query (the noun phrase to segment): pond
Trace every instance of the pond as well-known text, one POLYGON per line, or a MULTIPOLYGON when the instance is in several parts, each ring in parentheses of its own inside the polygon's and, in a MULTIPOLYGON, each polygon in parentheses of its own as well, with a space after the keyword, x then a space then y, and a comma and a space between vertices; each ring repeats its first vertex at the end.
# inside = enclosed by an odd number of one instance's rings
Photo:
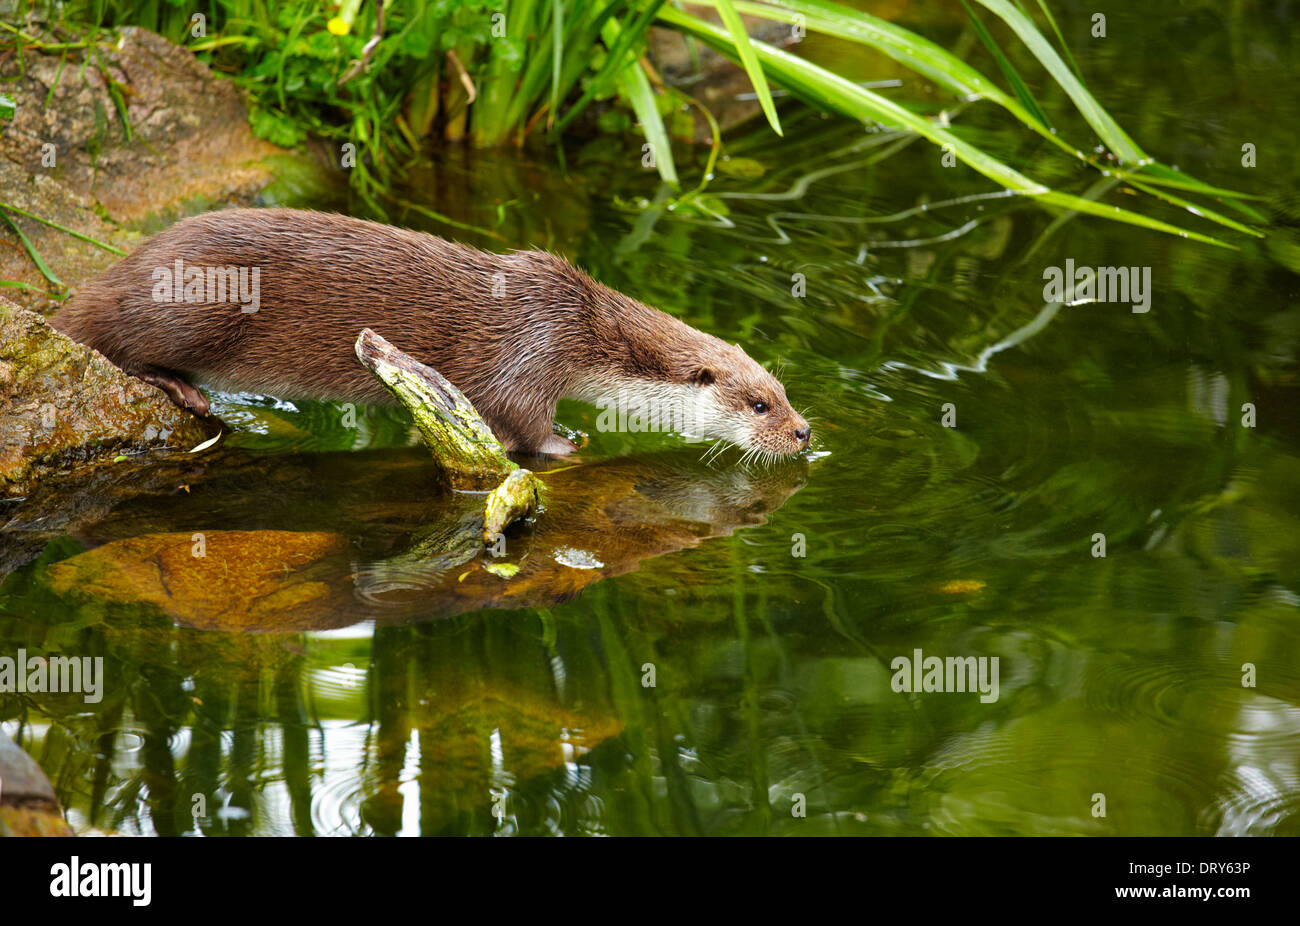
MULTIPOLYGON (((1146 148, 1205 182, 1267 195, 1268 237, 1258 242, 1148 200, 1146 211, 1230 241, 1235 250, 1045 208, 1003 194, 926 142, 787 107, 783 140, 759 126, 729 138, 728 153, 754 177, 717 176, 708 211, 672 209, 632 143, 610 138, 568 148, 563 171, 544 150, 523 154, 449 152, 413 175, 401 195, 480 231, 451 228, 412 211, 393 219, 488 248, 543 247, 566 255, 603 282, 733 342, 774 368, 814 426, 813 453, 793 464, 762 468, 667 434, 602 433, 593 407, 562 403, 559 421, 592 436, 580 459, 552 466, 554 504, 513 543, 517 576, 437 552, 476 499, 443 495, 401 412, 216 395, 215 410, 237 430, 215 452, 154 473, 125 465, 121 484, 77 487, 96 516, 23 557, 14 552, 39 525, 4 516, 6 561, 23 560, 0 584, 0 652, 102 657, 99 695, 0 694, 2 728, 40 761, 76 829, 135 834, 436 834, 1251 835, 1300 833, 1300 198, 1296 197, 1294 26, 1266 4, 1236 14, 1165 2, 1166 15, 1115 10, 1105 40, 1067 33, 1091 89, 1146 148), (1044 287, 1068 267, 1133 268, 1129 300, 1061 305, 1044 287), (1242 144, 1255 145, 1258 167, 1242 166, 1242 144)), ((1116 202, 1113 182, 1052 156, 986 107, 965 106, 952 121, 1000 156, 1116 202)), ((964 31, 954 18, 924 28, 942 42, 964 31)), ((885 64, 864 58, 861 79, 896 76, 885 64)), ((809 53, 842 62, 850 51, 826 42, 809 53)), ((683 150, 684 175, 705 156, 683 150)))

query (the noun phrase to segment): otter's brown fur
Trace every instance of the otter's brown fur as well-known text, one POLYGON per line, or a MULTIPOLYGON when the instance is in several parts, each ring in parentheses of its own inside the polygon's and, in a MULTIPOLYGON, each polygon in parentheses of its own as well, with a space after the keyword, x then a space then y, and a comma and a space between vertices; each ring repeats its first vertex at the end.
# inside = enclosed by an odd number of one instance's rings
POLYGON ((235 209, 188 218, 157 234, 125 259, 89 283, 51 320, 56 328, 96 349, 121 368, 165 389, 177 402, 205 415, 208 402, 192 384, 293 398, 322 398, 375 403, 392 402, 386 390, 357 362, 353 350, 359 331, 369 326, 408 354, 437 369, 464 392, 510 451, 564 453, 573 447, 552 433, 556 400, 568 396, 593 400, 628 383, 672 386, 688 390, 711 389, 710 401, 730 403, 726 424, 703 436, 721 437, 771 453, 789 453, 807 444, 807 423, 790 409, 781 385, 743 351, 598 283, 560 257, 538 251, 491 254, 418 232, 327 213, 285 209, 235 209), (244 311, 236 300, 209 301, 210 293, 189 301, 157 301, 159 273, 177 268, 257 268, 260 293, 255 311, 244 311))

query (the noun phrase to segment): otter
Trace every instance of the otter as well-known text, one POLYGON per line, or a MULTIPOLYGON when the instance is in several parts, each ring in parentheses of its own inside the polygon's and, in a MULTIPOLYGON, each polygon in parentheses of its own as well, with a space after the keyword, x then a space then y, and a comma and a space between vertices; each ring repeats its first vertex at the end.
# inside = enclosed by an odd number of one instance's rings
POLYGON ((50 320, 54 328, 95 349, 125 371, 160 388, 182 407, 206 416, 210 404, 199 388, 256 392, 283 398, 393 403, 388 391, 354 358, 354 343, 367 326, 408 354, 441 372, 468 397, 509 452, 561 456, 577 448, 552 428, 556 403, 561 397, 672 418, 667 427, 690 436, 725 440, 759 456, 788 455, 809 446, 810 426, 790 405, 781 383, 740 349, 603 285, 558 256, 543 251, 487 252, 419 232, 324 212, 274 208, 216 211, 176 222, 87 284, 50 320))

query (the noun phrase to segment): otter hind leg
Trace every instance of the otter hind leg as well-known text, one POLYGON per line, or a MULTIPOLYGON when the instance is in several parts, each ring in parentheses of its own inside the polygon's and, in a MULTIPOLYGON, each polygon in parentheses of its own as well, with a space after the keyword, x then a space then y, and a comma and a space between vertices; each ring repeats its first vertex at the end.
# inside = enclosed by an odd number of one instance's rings
POLYGON ((198 389, 175 372, 154 367, 147 367, 129 371, 138 378, 164 391, 177 406, 190 410, 202 417, 208 415, 210 408, 208 400, 198 389))

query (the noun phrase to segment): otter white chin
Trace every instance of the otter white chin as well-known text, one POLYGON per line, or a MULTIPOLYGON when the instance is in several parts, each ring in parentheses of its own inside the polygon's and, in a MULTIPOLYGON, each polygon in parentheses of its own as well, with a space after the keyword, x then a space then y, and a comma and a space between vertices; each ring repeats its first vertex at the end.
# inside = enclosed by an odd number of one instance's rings
POLYGON ((285 209, 234 209, 187 218, 154 236, 123 260, 85 285, 51 320, 55 328, 99 351, 123 370, 161 388, 178 404, 205 416, 209 403, 196 386, 295 397, 391 404, 392 397, 356 360, 353 349, 360 330, 370 327, 400 349, 445 375, 473 402, 508 451, 562 456, 576 448, 552 429, 557 400, 572 398, 653 418, 690 436, 725 440, 758 454, 791 454, 809 445, 810 425, 791 408, 782 384, 740 349, 602 285, 561 258, 538 250, 493 254, 422 233, 327 213, 285 209))

